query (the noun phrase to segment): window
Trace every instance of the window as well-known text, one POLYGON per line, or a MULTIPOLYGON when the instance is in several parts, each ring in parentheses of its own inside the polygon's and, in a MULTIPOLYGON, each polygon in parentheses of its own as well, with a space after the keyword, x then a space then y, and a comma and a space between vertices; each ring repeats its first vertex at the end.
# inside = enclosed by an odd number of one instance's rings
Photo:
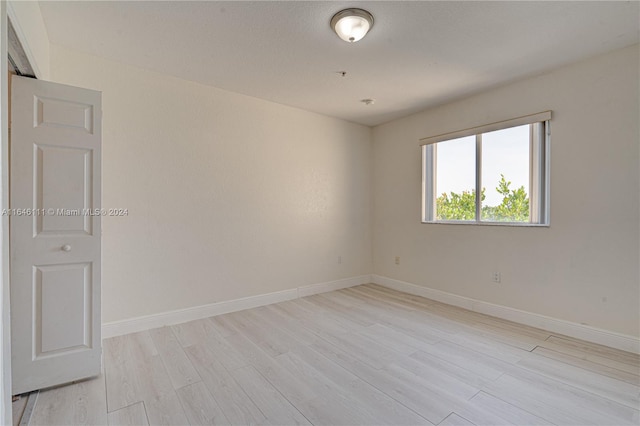
POLYGON ((541 113, 460 131, 422 139, 423 177, 423 223, 507 224, 512 225, 549 225, 549 123, 551 111, 541 113))

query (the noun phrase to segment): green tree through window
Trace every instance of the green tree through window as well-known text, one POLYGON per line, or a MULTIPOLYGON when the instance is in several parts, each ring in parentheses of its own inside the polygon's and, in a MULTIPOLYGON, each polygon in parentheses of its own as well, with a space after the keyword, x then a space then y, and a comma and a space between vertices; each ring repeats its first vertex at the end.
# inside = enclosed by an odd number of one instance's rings
MULTIPOLYGON (((514 189, 510 189, 511 182, 506 180, 501 173, 501 179, 496 190, 503 197, 501 204, 494 206, 482 206, 481 213, 482 220, 497 222, 529 222, 529 198, 524 186, 514 189)), ((436 216, 437 220, 467 220, 471 221, 475 220, 475 211, 476 207, 475 193, 475 189, 464 191, 460 194, 454 192, 444 193, 436 199, 436 216)), ((485 188, 482 188, 481 198, 481 202, 485 200, 485 188)))

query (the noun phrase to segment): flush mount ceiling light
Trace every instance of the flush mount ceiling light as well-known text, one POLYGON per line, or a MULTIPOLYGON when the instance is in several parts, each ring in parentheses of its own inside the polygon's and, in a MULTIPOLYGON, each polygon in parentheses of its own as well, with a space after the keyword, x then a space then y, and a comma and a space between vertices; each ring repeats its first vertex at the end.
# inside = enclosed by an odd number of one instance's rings
POLYGON ((350 9, 345 9, 335 14, 330 21, 330 26, 342 40, 349 42, 357 42, 363 38, 373 26, 374 20, 373 16, 366 10, 355 8, 348 8, 350 9))

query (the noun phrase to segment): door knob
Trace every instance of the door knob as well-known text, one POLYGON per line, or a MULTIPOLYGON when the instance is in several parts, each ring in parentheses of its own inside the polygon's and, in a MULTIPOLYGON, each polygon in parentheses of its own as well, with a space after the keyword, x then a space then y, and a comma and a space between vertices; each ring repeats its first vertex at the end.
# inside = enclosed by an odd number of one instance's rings
POLYGON ((61 247, 62 251, 68 252, 71 251, 71 246, 68 244, 66 244, 61 247))

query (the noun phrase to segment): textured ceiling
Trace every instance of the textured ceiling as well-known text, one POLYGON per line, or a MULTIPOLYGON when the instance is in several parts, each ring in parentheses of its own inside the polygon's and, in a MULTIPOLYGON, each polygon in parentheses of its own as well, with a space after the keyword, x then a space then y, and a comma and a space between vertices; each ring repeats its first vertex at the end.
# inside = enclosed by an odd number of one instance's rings
POLYGON ((40 4, 51 43, 204 84, 368 125, 374 125, 509 81, 544 72, 559 66, 639 42, 640 2, 419 2, 341 2, 273 2, 106 1, 46 2, 40 4), (341 9, 355 6, 367 9, 375 16, 375 24, 369 35, 358 43, 348 44, 339 39, 328 26, 331 16, 341 9), (375 105, 364 105, 360 99, 375 98, 375 105), (347 71, 345 78, 338 71, 347 71))

